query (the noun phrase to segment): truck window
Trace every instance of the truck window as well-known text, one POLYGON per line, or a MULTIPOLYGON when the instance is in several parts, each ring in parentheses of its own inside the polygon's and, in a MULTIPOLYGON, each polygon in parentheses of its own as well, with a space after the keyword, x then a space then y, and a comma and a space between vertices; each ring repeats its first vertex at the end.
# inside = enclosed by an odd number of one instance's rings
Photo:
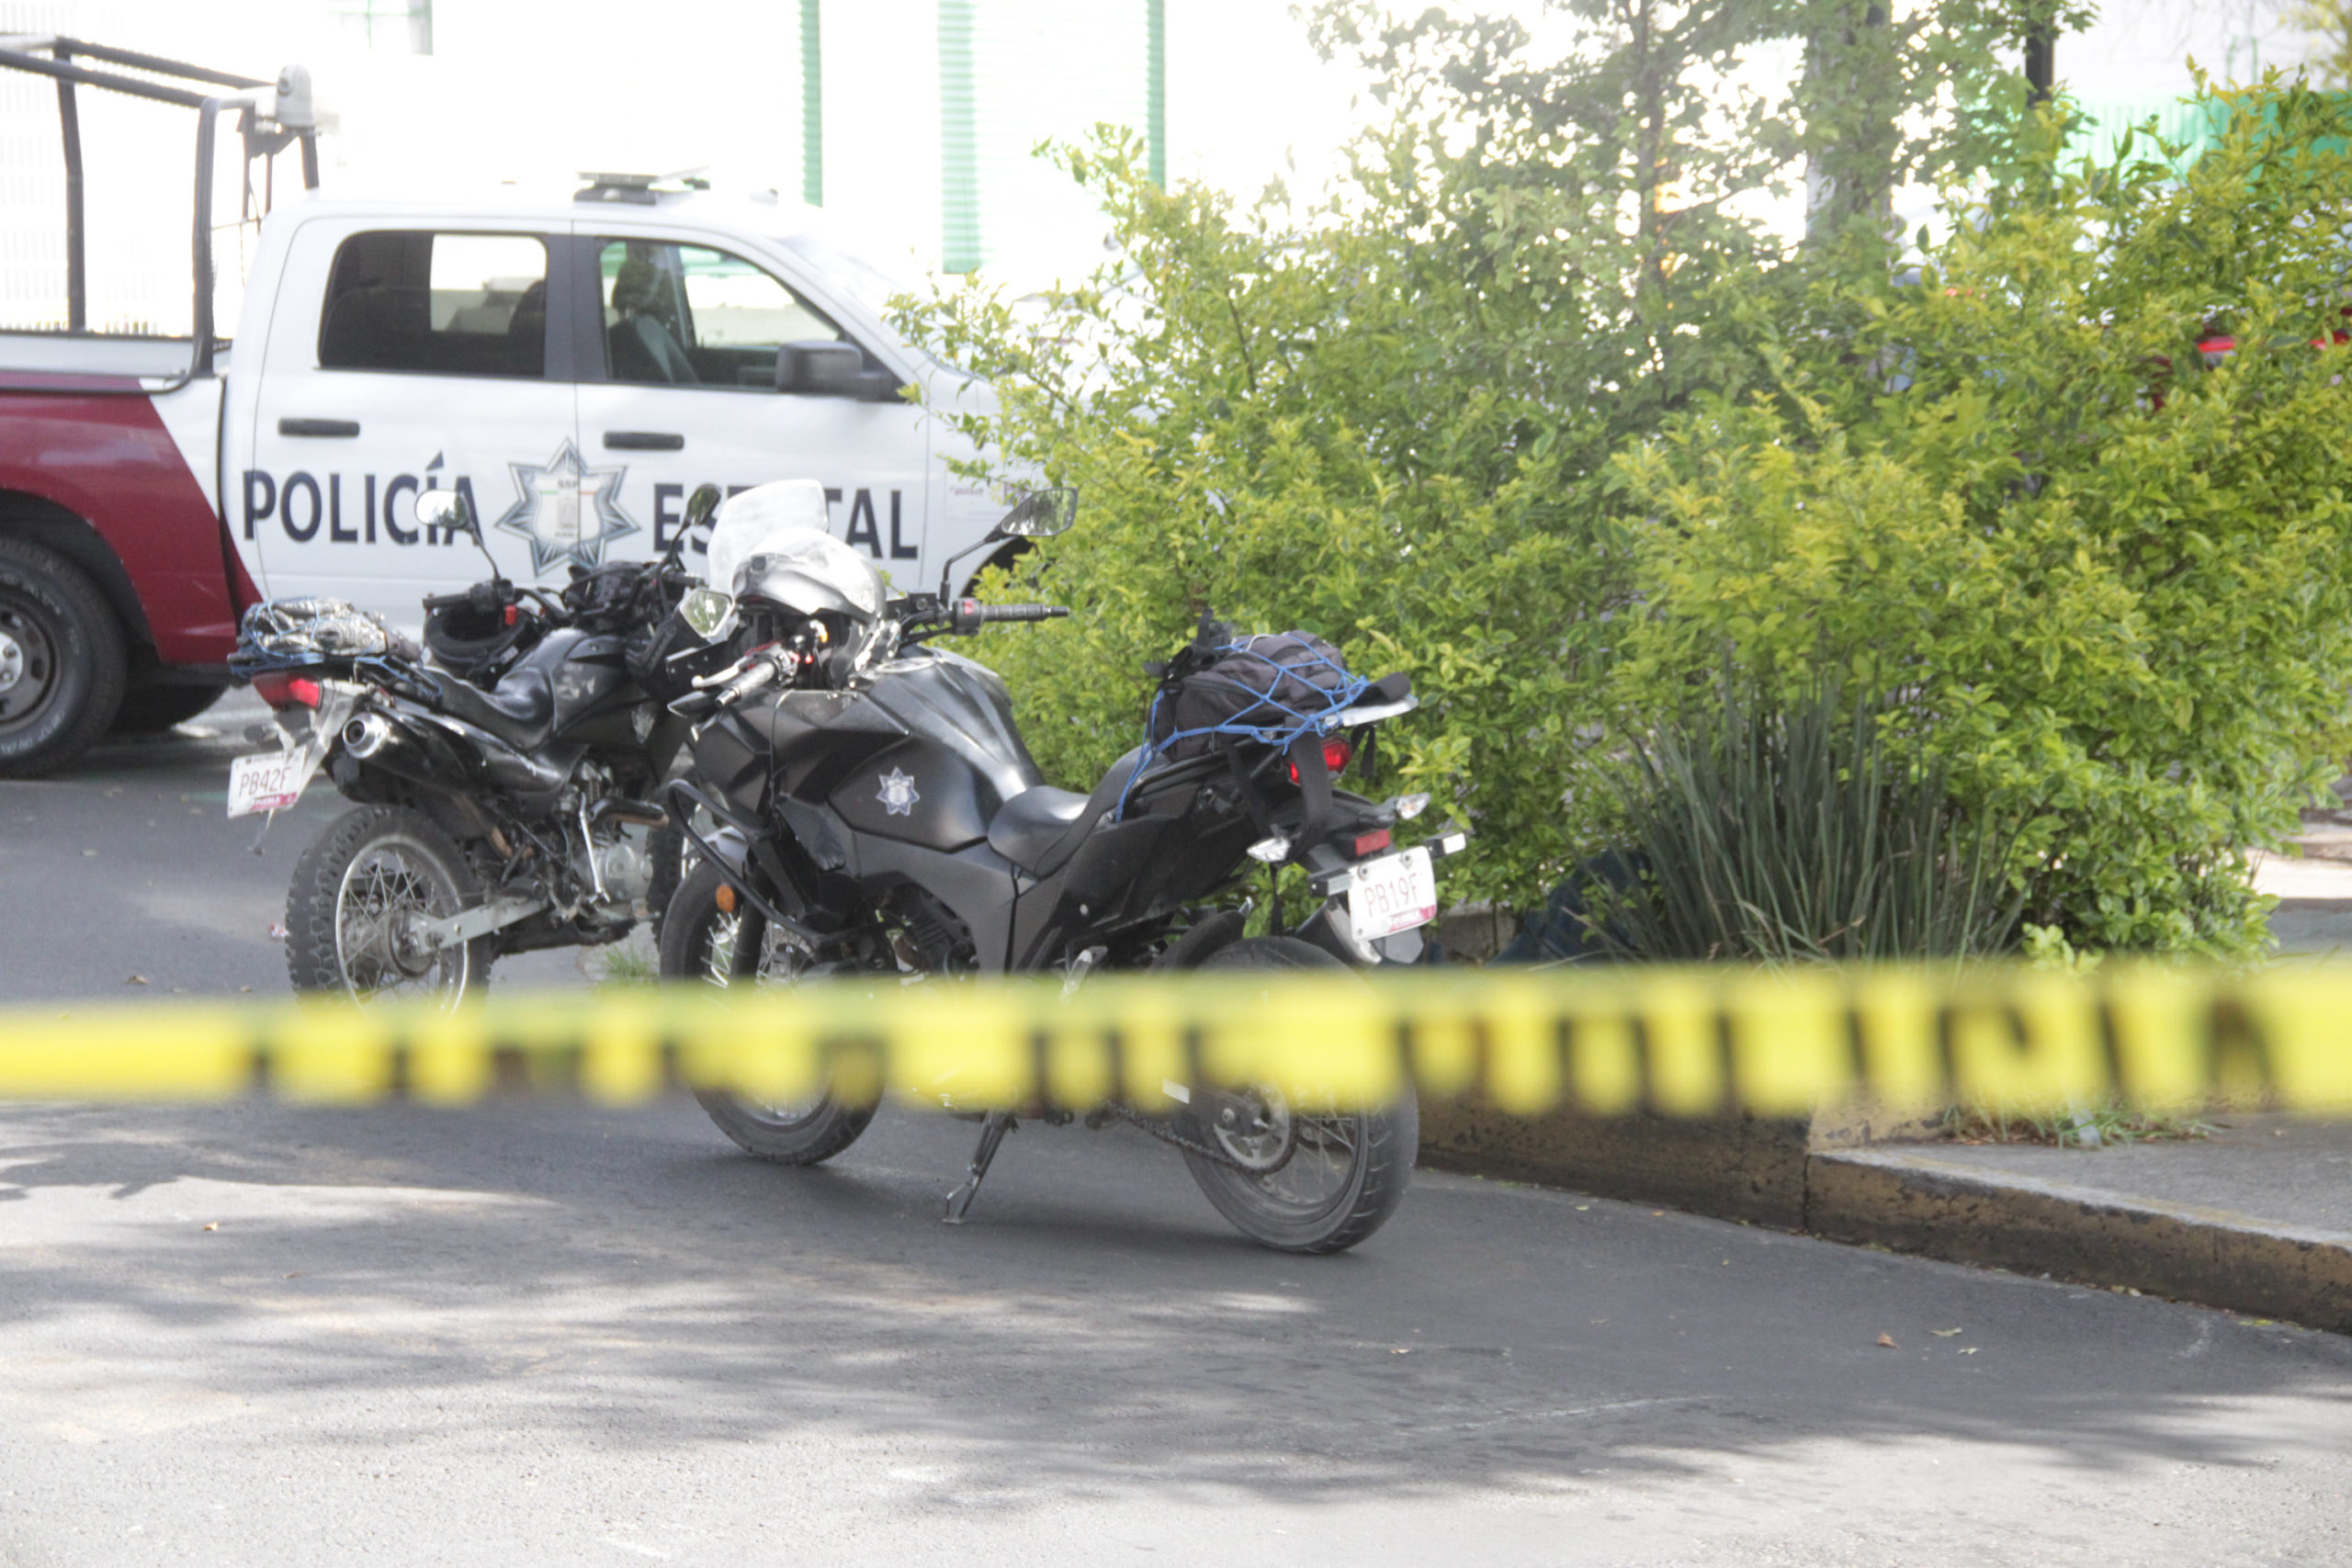
POLYGON ((773 389, 777 347, 787 343, 842 339, 838 326, 762 266, 714 249, 664 242, 611 240, 599 248, 609 379, 628 383, 754 390, 773 389))
POLYGON ((547 246, 541 239, 526 235, 380 231, 352 235, 340 245, 332 267, 322 318, 319 348, 321 368, 539 378, 545 376, 547 246))

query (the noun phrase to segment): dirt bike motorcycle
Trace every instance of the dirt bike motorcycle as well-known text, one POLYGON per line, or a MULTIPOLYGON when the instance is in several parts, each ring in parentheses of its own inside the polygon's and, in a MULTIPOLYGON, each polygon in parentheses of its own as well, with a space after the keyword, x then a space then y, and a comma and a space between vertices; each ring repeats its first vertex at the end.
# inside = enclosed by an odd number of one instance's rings
MULTIPOLYGON (((296 862, 285 920, 289 976, 296 990, 340 992, 361 1000, 427 994, 450 1006, 484 989, 496 957, 540 948, 614 942, 667 899, 678 863, 657 793, 688 728, 662 700, 684 689, 695 660, 725 657, 689 637, 683 660, 667 658, 677 601, 692 583, 674 550, 658 560, 579 570, 558 594, 492 577, 458 594, 426 597, 425 648, 333 600, 272 601, 247 611, 231 668, 273 707, 279 750, 232 763, 228 811, 233 817, 289 807, 321 769, 359 809, 336 820, 296 862)), ((419 524, 481 535, 464 499, 449 491, 426 491, 414 503, 419 524)), ((689 525, 707 523, 718 494, 707 487, 688 504, 689 525)))
MULTIPOLYGON (((864 558, 815 529, 786 529, 746 549, 730 581, 689 592, 680 613, 697 630, 747 650, 673 705, 695 721, 690 774, 671 785, 671 804, 700 857, 672 902, 660 948, 662 976, 713 984, 951 984, 961 976, 1056 974, 1071 988, 1097 970, 1313 970, 1416 961, 1436 903, 1432 861, 1465 847, 1459 829, 1400 850, 1394 837, 1428 797, 1369 800, 1332 783, 1376 729, 1416 707, 1405 676, 1368 682, 1349 673, 1329 646, 1296 634, 1240 639, 1205 616, 1194 643, 1162 668, 1143 745, 1119 760, 1089 794, 1047 785, 1024 746, 1000 679, 935 640, 1067 615, 1059 605, 982 604, 937 592, 890 598, 864 558), (1295 931, 1245 936, 1253 874, 1302 866, 1317 907, 1295 931)), ((1409 1089, 1389 1105, 1341 1116, 1296 1112, 1272 1089, 1170 1083, 1157 1102, 1098 1108, 1086 1124, 1128 1122, 1177 1147, 1209 1201, 1244 1234, 1276 1249, 1331 1253, 1363 1242, 1396 1210, 1416 1156, 1419 1111, 1409 1089)), ((798 1103, 763 1103, 718 1090, 699 1096, 718 1126, 752 1156, 793 1165, 816 1164, 850 1147, 876 1108, 829 1089, 798 1103)), ((1074 493, 1045 491, 1016 505, 982 544, 1058 534, 1072 520, 1074 493)), ((1016 1112, 987 1110, 967 1178, 947 1198, 946 1219, 962 1222, 1016 1112)), ((1033 1105, 1019 1114, 1068 1123, 1070 1112, 1033 1105)))

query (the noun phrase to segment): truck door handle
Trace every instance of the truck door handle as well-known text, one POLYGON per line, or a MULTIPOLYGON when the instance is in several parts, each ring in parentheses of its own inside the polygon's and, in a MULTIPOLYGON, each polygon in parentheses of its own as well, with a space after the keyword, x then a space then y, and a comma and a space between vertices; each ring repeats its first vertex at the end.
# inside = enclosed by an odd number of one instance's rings
POLYGON ((357 437, 360 434, 360 425, 356 421, 312 418, 283 418, 277 423, 279 435, 293 437, 357 437))
POLYGON ((679 434, 633 431, 608 431, 604 433, 603 443, 605 449, 643 451, 680 451, 684 447, 684 437, 679 434))

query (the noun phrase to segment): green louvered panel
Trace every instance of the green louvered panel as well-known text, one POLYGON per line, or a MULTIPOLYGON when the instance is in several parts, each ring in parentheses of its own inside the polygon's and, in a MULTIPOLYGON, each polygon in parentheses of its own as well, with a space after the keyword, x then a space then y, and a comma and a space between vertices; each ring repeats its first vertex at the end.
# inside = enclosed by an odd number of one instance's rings
POLYGON ((823 96, 822 90, 820 0, 799 0, 799 46, 801 71, 801 142, 802 199, 811 207, 823 205, 823 96))
POLYGON ((1073 219, 1082 220, 1089 202, 1058 170, 1032 154, 1042 141, 1081 141, 1101 122, 1123 124, 1148 140, 1148 170, 1155 181, 1165 178, 1164 0, 938 0, 938 48, 941 118, 943 266, 949 272, 967 272, 1021 246, 1028 232, 1066 232, 1073 219))

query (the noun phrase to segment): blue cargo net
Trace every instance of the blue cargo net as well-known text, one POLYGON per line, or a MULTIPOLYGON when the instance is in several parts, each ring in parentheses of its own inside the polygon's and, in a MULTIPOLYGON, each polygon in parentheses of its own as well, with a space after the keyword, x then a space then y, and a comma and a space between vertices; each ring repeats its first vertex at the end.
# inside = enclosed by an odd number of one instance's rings
POLYGON ((1182 740, 1216 737, 1255 740, 1283 750, 1301 736, 1316 732, 1324 717, 1352 705, 1372 682, 1351 672, 1342 662, 1318 652, 1298 633, 1262 634, 1220 646, 1204 665, 1182 679, 1191 681, 1216 670, 1219 680, 1258 698, 1244 712, 1261 715, 1270 709, 1283 717, 1275 723, 1247 723, 1232 718, 1211 726, 1175 730, 1157 741, 1152 739, 1161 704, 1169 700, 1173 688, 1164 683, 1148 711, 1145 742, 1136 766, 1123 790, 1113 819, 1124 819, 1136 783, 1171 746, 1182 740), (1310 685, 1323 700, 1312 713, 1281 701, 1274 694, 1287 678, 1318 667, 1337 673, 1339 687, 1327 694, 1310 685), (1220 661, 1234 654, 1257 654, 1268 679, 1263 691, 1220 668, 1220 661), (1285 642, 1306 652, 1309 658, 1296 664, 1276 664, 1258 644, 1285 642))

